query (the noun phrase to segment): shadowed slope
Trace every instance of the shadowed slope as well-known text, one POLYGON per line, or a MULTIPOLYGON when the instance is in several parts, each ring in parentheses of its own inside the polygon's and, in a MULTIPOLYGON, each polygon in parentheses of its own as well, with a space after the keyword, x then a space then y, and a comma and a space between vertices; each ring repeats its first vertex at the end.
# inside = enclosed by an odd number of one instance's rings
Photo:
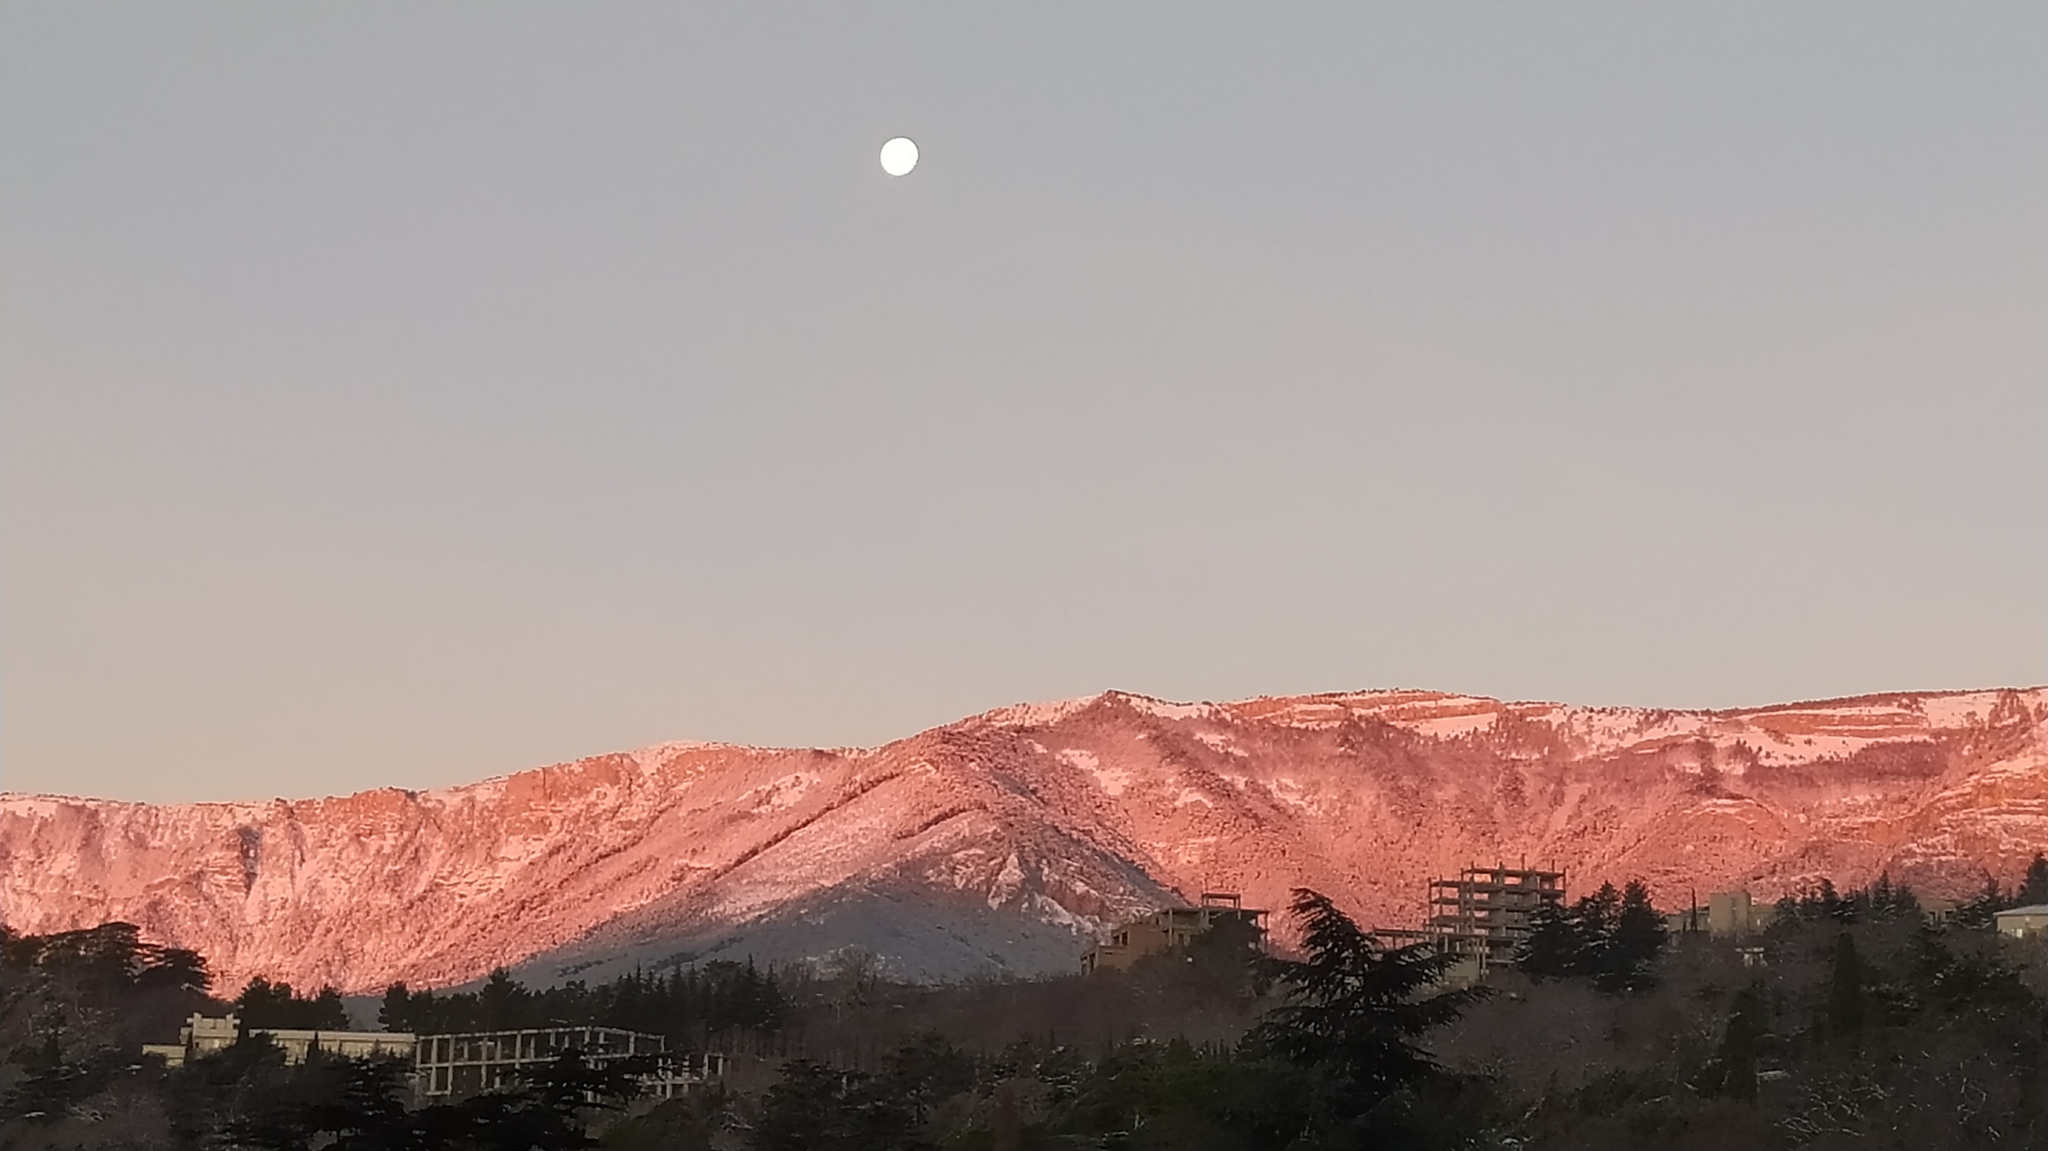
POLYGON ((1740 882, 1770 896, 1826 874, 1849 885, 1881 871, 1937 892, 1975 888, 1987 870, 2009 879, 2048 838, 2048 690, 1893 695, 1722 713, 1570 708, 1423 692, 1374 692, 1183 706, 1121 693, 997 710, 875 749, 790 751, 679 743, 550 767, 438 792, 379 791, 323 800, 162 806, 29 796, 0 796, 0 912, 14 929, 41 933, 125 918, 160 940, 205 950, 231 983, 256 973, 353 990, 466 981, 500 964, 536 960, 532 974, 755 947, 762 960, 818 956, 851 944, 880 952, 900 974, 934 977, 1064 966, 1107 924, 1205 889, 1235 890, 1274 908, 1298 885, 1332 893, 1367 921, 1412 925, 1428 878, 1466 864, 1525 860, 1568 869, 1574 884, 1641 874, 1669 899, 1740 882))

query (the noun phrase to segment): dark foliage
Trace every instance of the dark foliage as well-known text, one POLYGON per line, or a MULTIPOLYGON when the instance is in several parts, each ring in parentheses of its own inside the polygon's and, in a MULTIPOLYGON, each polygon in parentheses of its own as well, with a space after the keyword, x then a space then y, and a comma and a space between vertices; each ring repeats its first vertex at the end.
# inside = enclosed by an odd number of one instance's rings
POLYGON ((1547 903, 1532 914, 1530 935, 1526 936, 1515 961, 1521 971, 1539 978, 1587 977, 1606 991, 1642 990, 1653 982, 1653 968, 1668 939, 1663 917, 1654 909, 1647 886, 1633 879, 1620 890, 1607 883, 1569 908, 1547 903))
POLYGON ((262 1151, 296 1151, 312 1147, 343 1151, 565 1151, 597 1145, 588 1133, 587 1112, 616 1108, 639 1091, 633 1074, 646 1069, 625 1062, 598 1067, 587 1064, 579 1053, 569 1051, 550 1064, 528 1071, 516 1088, 417 1109, 408 1109, 409 1068, 397 1061, 341 1059, 316 1054, 299 1067, 243 1066, 227 1117, 217 1125, 223 1145, 262 1151))
POLYGON ((323 987, 313 996, 302 996, 287 982, 272 983, 258 976, 250 981, 234 1002, 242 1028, 279 1029, 346 1030, 350 1025, 341 995, 334 987, 323 987))
POLYGON ((1844 931, 1838 936, 1833 958, 1829 994, 1826 1010, 1826 1030, 1835 1037, 1852 1037, 1864 1027, 1868 1013, 1869 975, 1858 955, 1853 935, 1844 931))
MULTIPOLYGON (((1842 893, 1826 878, 1797 894, 1780 899, 1776 905, 1780 920, 1811 923, 1828 922, 1847 924, 1862 922, 1887 922, 1918 917, 1921 911, 1918 899, 1908 886, 1892 883, 1887 874, 1882 874, 1870 887, 1842 893)), ((1992 897, 1995 902, 2001 899, 1992 883, 1992 897)))
POLYGON ((46 935, 18 935, 0 926, 0 969, 10 982, 41 973, 60 973, 86 991, 106 996, 163 991, 203 994, 212 983, 205 960, 194 951, 143 943, 136 925, 114 922, 87 929, 46 935))
POLYGON ((1718 1049, 1693 1086, 1703 1095, 1755 1100, 1758 1082, 1757 1077, 1759 1056, 1769 1033, 1768 1014, 1765 1004, 1765 993, 1761 985, 1753 984, 1737 994, 1731 1006, 1718 1049))
POLYGON ((378 1021, 386 1030, 419 1033, 511 1029, 563 1025, 614 1026, 662 1034, 673 1040, 700 1041, 733 1031, 772 1032, 779 1027, 791 1006, 773 971, 763 971, 751 963, 716 961, 662 975, 631 974, 593 988, 579 981, 541 990, 527 989, 502 969, 493 972, 477 992, 436 993, 430 990, 412 991, 402 982, 386 989, 378 1021))
POLYGON ((2036 852, 2026 871, 2020 887, 2014 897, 2014 906, 2030 906, 2048 904, 2048 854, 2036 852))
MULTIPOLYGON (((712 1092, 626 1110, 637 1085, 631 1065, 594 1068, 573 1055, 502 1091, 412 1108, 402 1066, 317 1054, 296 1068, 259 1036, 170 1072, 106 1041, 96 1030, 170 991, 193 996, 189 971, 152 984, 147 951, 121 931, 56 944, 4 937, 12 1020, 53 1019, 10 1035, 11 1060, 0 1068, 0 1145, 33 1147, 296 1148, 492 1151, 591 1147, 892 1149, 1105 1148, 1234 1151, 1274 1148, 1628 1147, 2048 1146, 2048 961, 1991 931, 1923 924, 1909 892, 1883 879, 1861 892, 1816 883, 1766 935, 1735 942, 1698 933, 1669 944, 1639 883, 1541 914, 1521 963, 1544 978, 1500 972, 1501 995, 1443 991, 1444 960, 1424 950, 1385 947, 1321 895, 1301 890, 1291 906, 1304 948, 1297 960, 1263 961, 1250 938, 1214 937, 1108 976, 924 990, 883 983, 777 982, 740 964, 697 972, 696 1004, 746 1002, 746 982, 775 987, 780 1042, 796 1054, 765 1091, 712 1092), (1062 1043, 1044 1025, 1051 1011, 1107 1005, 1154 1011, 1062 1043), (1179 1038, 1190 1021, 1250 1020, 1208 1040, 1179 1038), (113 1111, 134 1098, 148 1102, 119 1129, 113 1111), (901 1024, 903 1019, 949 1022, 943 1032, 901 1024)), ((434 1010, 499 1027, 602 1008, 590 1021, 645 1026, 689 971, 565 991, 533 991, 502 975, 472 993, 387 995, 387 1022, 434 1010)), ((267 983, 241 1002, 309 1010, 320 1002, 267 983)), ((708 1034, 706 1009, 686 1025, 708 1034)))
POLYGON ((915 1136, 919 1120, 911 1101, 891 1088, 904 1086, 856 1071, 839 1069, 801 1058, 784 1065, 781 1080, 766 1092, 758 1117, 748 1135, 747 1145, 760 1151, 904 1151, 924 1145, 915 1136))
POLYGON ((1319 892, 1297 888, 1290 910, 1301 932, 1303 960, 1273 960, 1273 976, 1284 999, 1247 1036, 1242 1049, 1252 1057, 1280 1060, 1308 1074, 1299 1086, 1307 1115, 1299 1142, 1305 1146, 1341 1145, 1374 1133, 1394 1138, 1414 1115, 1398 1097, 1449 1076, 1418 1040, 1426 1033, 1451 1021, 1485 994, 1481 989, 1440 990, 1440 980, 1454 960, 1423 945, 1386 949, 1319 892))

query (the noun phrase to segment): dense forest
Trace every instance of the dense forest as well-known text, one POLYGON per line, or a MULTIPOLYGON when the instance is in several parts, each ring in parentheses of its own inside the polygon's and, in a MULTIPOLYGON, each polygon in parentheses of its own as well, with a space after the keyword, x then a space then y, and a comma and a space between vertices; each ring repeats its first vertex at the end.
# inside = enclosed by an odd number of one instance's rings
POLYGON ((383 1028, 424 1032, 591 1022, 666 1034, 673 1049, 733 1052, 725 1084, 668 1102, 637 1097, 639 1065, 589 1066, 572 1052, 502 1092, 414 1107, 405 1065, 319 1056, 291 1067, 260 1035, 177 1069, 137 1057, 140 1043, 169 1041, 185 1014, 238 1009, 250 1027, 342 1026, 347 1006, 338 994, 253 980, 231 1001, 215 1000, 202 956, 145 944, 127 924, 50 936, 1 936, 0 1146, 28 1148, 546 1149, 567 1147, 788 1149, 1031 1148, 1677 1148, 2048 1147, 2048 959, 2041 940, 2002 940, 1988 926, 1999 907, 2048 901, 2048 860, 2037 859, 2018 891, 1990 887, 1943 924, 1929 922, 1912 891, 1886 881, 1845 893, 1826 883, 1780 903, 1774 924, 1741 941, 1668 931, 1642 884, 1602 888, 1542 916, 1514 962, 1468 988, 1444 980, 1449 961, 1422 949, 1387 947, 1316 892, 1300 891, 1289 911, 1298 954, 1267 957, 1250 930, 1218 930, 1119 974, 939 987, 895 985, 856 961, 830 975, 721 963, 539 990, 500 973, 470 992, 388 990, 377 1010, 383 1028))

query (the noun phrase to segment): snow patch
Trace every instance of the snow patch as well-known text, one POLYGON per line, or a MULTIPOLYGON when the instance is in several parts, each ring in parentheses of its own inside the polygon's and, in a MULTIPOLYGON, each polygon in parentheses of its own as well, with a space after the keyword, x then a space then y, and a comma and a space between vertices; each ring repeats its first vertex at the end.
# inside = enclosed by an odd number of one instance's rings
POLYGON ((1188 704, 1165 701, 1134 695, 1120 695, 1121 699, 1136 711, 1162 719, 1183 720, 1208 718, 1216 712, 1214 705, 1203 703, 1188 704))
POLYGON ((1488 711, 1484 713, 1441 715, 1409 722, 1395 720, 1398 724, 1425 736, 1438 739, 1454 738, 1493 728, 1497 720, 1498 712, 1488 711))
POLYGON ((1009 855, 991 887, 987 899, 987 905, 992 909, 998 908, 1014 899, 1021 891, 1027 877, 1017 853, 1013 851, 1009 855))
POLYGON ((1121 796, 1133 780, 1130 772, 1111 766, 1105 768, 1094 753, 1080 749, 1065 749, 1058 753, 1057 759, 1069 766, 1088 773, 1094 778, 1101 790, 1113 797, 1121 796))
POLYGON ((786 809, 799 802, 812 787, 819 782, 821 777, 814 773, 796 772, 784 776, 743 793, 741 800, 753 799, 748 810, 755 814, 768 814, 786 809))
POLYGON ((1038 703, 1022 703, 991 710, 976 718, 990 726, 1014 728, 1044 727, 1058 722, 1093 704, 1102 697, 1098 695, 1038 703))

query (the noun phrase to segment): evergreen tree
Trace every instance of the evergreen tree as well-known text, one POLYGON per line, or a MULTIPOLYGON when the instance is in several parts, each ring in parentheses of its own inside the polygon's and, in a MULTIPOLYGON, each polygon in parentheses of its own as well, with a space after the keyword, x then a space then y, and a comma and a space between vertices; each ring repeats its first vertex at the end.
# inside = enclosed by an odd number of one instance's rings
POLYGON ((2030 906, 2048 904, 2048 855, 2037 851, 2028 867, 2016 896, 2016 906, 2030 906))
POLYGON ((386 1031, 397 1032, 416 1032, 413 1020, 411 997, 406 984, 401 981, 389 986, 382 999, 378 1016, 379 1025, 386 1031))
POLYGON ((1647 986, 1652 980, 1651 970, 1667 939, 1667 931, 1662 917, 1653 906, 1648 889, 1640 880, 1629 880, 1622 893, 1611 936, 1598 973, 1601 985, 1608 990, 1637 989, 1647 986))
POLYGON ((1441 1068, 1416 1041, 1424 1033, 1453 1020, 1483 993, 1476 989, 1430 992, 1452 959, 1419 945, 1388 950, 1318 892, 1297 888, 1289 911, 1301 929, 1304 961, 1274 961, 1273 966, 1286 1001, 1265 1016, 1246 1039, 1249 1051, 1269 1054, 1321 1073, 1334 1090, 1326 1103, 1328 1113, 1344 1122, 1364 1114, 1394 1091, 1438 1075, 1441 1068))
POLYGON ((492 971, 477 996, 481 1027, 485 1030, 514 1029, 527 1024, 527 1009, 532 997, 524 987, 512 978, 505 968, 500 967, 492 971))
POLYGON ((259 976, 252 979, 234 1003, 243 1028, 346 1030, 349 1025, 346 1009, 339 991, 332 987, 324 987, 312 997, 303 997, 287 982, 272 983, 259 976))
POLYGON ((1723 1096, 1753 1101, 1756 1095, 1759 1046, 1767 1032, 1765 1005, 1761 987, 1753 984, 1738 994, 1733 1002, 1720 1045, 1696 1085, 1703 1095, 1723 1096))
POLYGON ((1852 935, 1846 931, 1838 936, 1834 953, 1827 1011, 1828 1030, 1832 1035, 1847 1036, 1860 1031, 1866 1022, 1868 973, 1858 955, 1852 935))
POLYGON ((1518 949, 1516 965, 1525 973, 1538 978, 1560 978, 1580 974, 1584 971, 1583 945, 1572 914, 1558 902, 1545 901, 1530 915, 1529 930, 1518 949))
POLYGON ((1609 882, 1603 884, 1593 893, 1578 900, 1572 911, 1573 923, 1578 942, 1582 973, 1596 974, 1607 969, 1609 949, 1612 945, 1620 914, 1621 893, 1609 882))
POLYGON ((1960 926, 1976 928, 1992 927, 1996 912, 2010 906, 1996 877, 1987 877, 1983 889, 1977 897, 1957 907, 1953 917, 1955 923, 1960 926))

